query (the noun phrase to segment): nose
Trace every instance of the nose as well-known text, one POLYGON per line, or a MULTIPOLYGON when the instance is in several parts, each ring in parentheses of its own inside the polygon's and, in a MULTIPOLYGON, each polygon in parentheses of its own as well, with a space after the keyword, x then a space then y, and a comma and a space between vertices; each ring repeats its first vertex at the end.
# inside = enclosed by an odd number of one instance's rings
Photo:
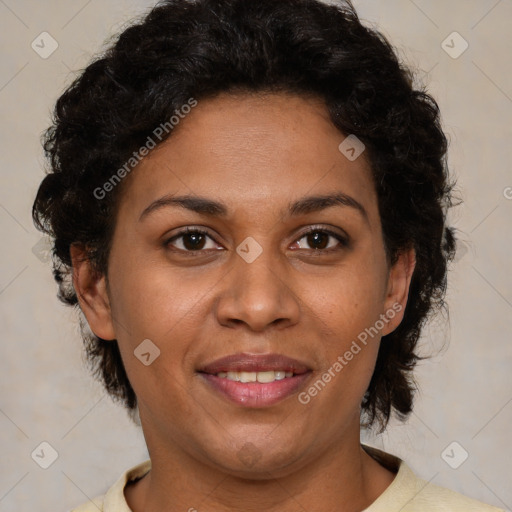
POLYGON ((232 328, 243 325, 253 331, 263 331, 269 327, 284 328, 295 324, 299 321, 300 309, 300 301, 293 291, 293 283, 289 282, 291 273, 282 268, 282 262, 278 262, 276 257, 271 255, 271 250, 263 250, 260 256, 249 264, 237 254, 233 255, 233 266, 223 280, 225 286, 216 304, 216 314, 220 324, 232 328))

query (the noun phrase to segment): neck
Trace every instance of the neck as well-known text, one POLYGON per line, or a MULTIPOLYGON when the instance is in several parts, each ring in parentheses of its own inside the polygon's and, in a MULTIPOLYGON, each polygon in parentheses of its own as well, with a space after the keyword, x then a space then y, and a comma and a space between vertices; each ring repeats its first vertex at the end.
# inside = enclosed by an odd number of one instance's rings
POLYGON ((299 467, 296 463, 288 466, 288 470, 275 471, 271 467, 249 477, 228 473, 198 461, 176 447, 170 454, 168 446, 165 451, 156 446, 150 449, 152 469, 142 480, 124 490, 129 505, 133 512, 154 512, 162 510, 174 512, 209 510, 219 512, 242 510, 249 512, 265 510, 269 512, 291 512, 299 509, 344 512, 356 512, 366 508, 377 499, 391 483, 395 475, 372 458, 361 448, 358 429, 356 438, 352 435, 328 450, 302 463, 299 467))

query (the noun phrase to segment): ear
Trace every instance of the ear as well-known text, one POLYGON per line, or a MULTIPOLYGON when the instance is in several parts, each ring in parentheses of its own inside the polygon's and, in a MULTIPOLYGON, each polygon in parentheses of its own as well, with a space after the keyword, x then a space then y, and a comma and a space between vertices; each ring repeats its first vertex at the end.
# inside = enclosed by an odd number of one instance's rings
POLYGON ((412 277, 416 264, 415 249, 411 248, 400 253, 398 259, 389 272, 387 290, 384 305, 384 314, 389 319, 382 330, 382 336, 386 335, 394 331, 402 321, 405 311, 412 277))
POLYGON ((97 336, 105 340, 115 340, 116 336, 114 331, 109 297, 107 293, 106 278, 93 269, 90 262, 87 258, 86 252, 83 246, 73 243, 70 247, 70 254, 72 262, 73 270, 72 282, 81 308, 93 333, 97 336))

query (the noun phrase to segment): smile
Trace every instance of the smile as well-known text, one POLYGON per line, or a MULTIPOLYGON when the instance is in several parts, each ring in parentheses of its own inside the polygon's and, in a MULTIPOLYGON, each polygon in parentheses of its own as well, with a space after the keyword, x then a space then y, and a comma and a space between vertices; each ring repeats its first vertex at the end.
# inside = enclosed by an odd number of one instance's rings
POLYGON ((303 387, 305 387, 305 381, 309 378, 310 372, 295 375, 293 374, 277 379, 275 374, 281 377, 281 372, 228 372, 235 375, 232 378, 203 373, 200 374, 214 393, 228 399, 229 401, 245 407, 262 408, 274 405, 297 392, 303 387), (263 375, 263 379, 267 379, 267 383, 256 380, 258 375, 263 375), (242 379, 251 379, 244 382, 242 379))
POLYGON ((218 396, 238 405, 258 408, 272 406, 299 391, 311 374, 311 367, 295 359, 276 354, 252 354, 242 353, 230 355, 203 366, 199 370, 199 374, 207 385, 209 390, 218 396))
POLYGON ((289 372, 284 370, 275 371, 271 370, 270 371, 250 372, 244 371, 236 372, 238 371, 220 372, 216 376, 220 378, 225 378, 232 381, 246 383, 252 382, 267 383, 273 382, 277 380, 282 380, 293 376, 293 372, 289 372))

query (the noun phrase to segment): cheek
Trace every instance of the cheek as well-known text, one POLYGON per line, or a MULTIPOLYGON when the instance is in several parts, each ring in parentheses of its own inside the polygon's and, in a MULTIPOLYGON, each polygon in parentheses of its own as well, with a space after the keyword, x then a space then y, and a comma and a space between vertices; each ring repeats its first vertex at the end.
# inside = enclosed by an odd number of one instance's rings
POLYGON ((341 271, 321 288, 317 286, 314 293, 309 293, 308 302, 313 311, 316 324, 314 329, 319 331, 319 347, 323 353, 322 366, 318 372, 317 378, 327 383, 324 390, 321 383, 310 389, 313 394, 317 393, 324 396, 317 403, 326 406, 342 415, 348 410, 357 411, 372 376, 380 344, 382 324, 378 322, 383 311, 385 283, 380 267, 369 261, 362 261, 360 266, 355 265, 343 272, 341 271))
POLYGON ((166 410, 178 409, 186 415, 191 407, 183 390, 187 389, 186 375, 183 369, 189 366, 187 358, 190 347, 190 341, 198 327, 196 310, 200 305, 200 301, 204 291, 183 281, 183 277, 156 262, 145 259, 137 260, 133 257, 122 262, 112 274, 112 314, 118 320, 116 330, 119 347, 127 374, 138 399, 151 408, 163 403, 167 404, 166 410))
MULTIPOLYGON (((112 276, 112 313, 122 323, 126 326, 131 338, 152 338, 159 339, 182 323, 183 319, 194 314, 194 309, 200 307, 201 297, 204 296, 205 288, 200 280, 190 281, 178 271, 171 271, 169 267, 157 262, 142 258, 137 262, 133 258, 118 266, 112 276)), ((121 329, 120 336, 126 336, 126 332, 121 329)))
POLYGON ((316 373, 316 378, 299 398, 302 404, 308 404, 310 417, 322 424, 326 415, 323 411, 328 410, 334 425, 332 435, 336 436, 336 429, 340 424, 351 421, 354 415, 358 416, 362 399, 372 377, 379 349, 381 336, 375 326, 381 312, 382 304, 374 290, 372 294, 360 280, 354 279, 359 287, 353 288, 345 281, 345 286, 327 290, 315 297, 315 309, 318 313, 315 328, 318 332, 318 343, 322 364, 316 373))
POLYGON ((372 270, 371 266, 367 266, 360 271, 356 269, 335 274, 323 283, 323 286, 316 285, 314 291, 309 290, 305 297, 308 304, 319 319, 325 334, 336 341, 343 342, 341 348, 346 342, 356 338, 362 332, 374 325, 383 311, 384 301, 384 283, 379 273, 372 270))

